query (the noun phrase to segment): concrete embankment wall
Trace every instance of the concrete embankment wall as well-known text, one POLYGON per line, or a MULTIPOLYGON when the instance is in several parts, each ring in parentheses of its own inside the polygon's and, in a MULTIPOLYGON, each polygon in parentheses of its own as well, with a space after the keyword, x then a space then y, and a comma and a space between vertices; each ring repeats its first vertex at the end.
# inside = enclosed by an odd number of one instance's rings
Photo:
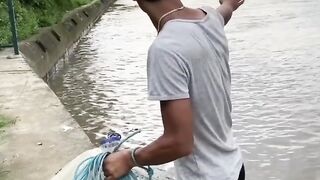
POLYGON ((41 30, 38 34, 25 41, 20 44, 20 50, 33 70, 37 74, 42 78, 46 78, 47 75, 50 71, 55 65, 66 53, 69 48, 75 43, 76 43, 83 34, 96 20, 100 18, 105 11, 115 0, 96 0, 90 4, 76 9, 65 15, 61 22, 51 27, 45 28, 41 30))
POLYGON ((11 58, 6 58, 12 54, 12 49, 0 51, 0 114, 7 116, 14 119, 14 124, 6 128, 4 133, 0 134, 0 179, 9 180, 16 180, 20 179, 33 180, 42 180, 49 179, 55 175, 62 167, 81 153, 93 147, 89 139, 81 128, 67 111, 56 95, 41 78, 45 78, 50 71, 55 65, 75 43, 105 11, 113 2, 113 0, 98 0, 86 6, 77 9, 71 12, 63 18, 62 22, 48 28, 44 29, 38 34, 25 41, 20 44, 20 49, 25 59, 20 56, 14 56, 11 58))

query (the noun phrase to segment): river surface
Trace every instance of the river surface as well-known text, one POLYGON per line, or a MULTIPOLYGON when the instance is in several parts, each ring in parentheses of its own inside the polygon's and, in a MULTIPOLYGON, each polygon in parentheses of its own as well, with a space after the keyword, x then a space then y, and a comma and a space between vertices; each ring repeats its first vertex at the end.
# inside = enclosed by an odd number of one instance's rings
MULTIPOLYGON (((320 180, 320 0, 253 0, 247 2, 245 6, 238 11, 226 29, 231 52, 230 57, 230 62, 232 74, 232 89, 234 129, 236 138, 241 147, 246 164, 248 180, 320 180)), ((130 142, 132 146, 146 144, 161 135, 163 129, 159 111, 159 103, 147 101, 146 62, 147 49, 157 34, 148 19, 138 8, 134 2, 129 0, 119 0, 101 19, 87 35, 83 37, 70 58, 60 63, 60 67, 53 78, 48 83, 59 97, 68 110, 84 129, 93 142, 97 143, 102 134, 110 130, 125 131, 135 128, 140 128, 144 131, 130 142)), ((193 6, 209 5, 218 6, 217 2, 209 0, 186 0, 186 4, 193 6)))

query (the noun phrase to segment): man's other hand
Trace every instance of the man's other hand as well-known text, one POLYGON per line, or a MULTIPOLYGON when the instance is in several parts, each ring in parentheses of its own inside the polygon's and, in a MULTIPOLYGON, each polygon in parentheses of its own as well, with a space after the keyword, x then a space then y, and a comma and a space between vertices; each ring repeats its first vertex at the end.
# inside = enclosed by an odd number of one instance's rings
POLYGON ((106 180, 117 180, 123 176, 127 175, 132 168, 134 167, 133 162, 131 158, 131 151, 129 150, 124 150, 111 154, 106 158, 105 158, 103 166, 104 174, 106 178, 106 180))

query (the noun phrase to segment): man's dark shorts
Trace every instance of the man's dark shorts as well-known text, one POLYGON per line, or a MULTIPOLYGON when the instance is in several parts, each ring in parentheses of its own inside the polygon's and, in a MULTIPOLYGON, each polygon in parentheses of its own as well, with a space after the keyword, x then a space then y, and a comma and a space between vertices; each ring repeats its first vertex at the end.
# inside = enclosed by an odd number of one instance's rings
POLYGON ((245 169, 244 165, 243 165, 240 171, 240 172, 238 180, 245 180, 245 169))

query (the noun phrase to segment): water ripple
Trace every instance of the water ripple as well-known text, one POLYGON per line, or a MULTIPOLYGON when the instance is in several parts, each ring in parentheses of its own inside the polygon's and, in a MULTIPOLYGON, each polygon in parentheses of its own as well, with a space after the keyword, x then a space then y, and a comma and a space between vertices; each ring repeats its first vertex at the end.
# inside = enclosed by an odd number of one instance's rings
MULTIPOLYGON (((232 89, 234 129, 237 140, 241 146, 246 163, 249 180, 320 180, 320 72, 320 20, 320 1, 316 0, 288 0, 280 1, 272 0, 266 1, 256 0, 247 3, 236 15, 226 30, 229 38, 231 53, 232 89)), ((144 145, 158 137, 163 132, 158 103, 147 101, 146 72, 146 52, 156 34, 148 19, 133 2, 119 0, 88 34, 82 38, 74 53, 49 83, 52 88, 72 115, 84 129, 93 142, 98 142, 100 135, 112 129, 123 131, 138 127, 143 129, 143 133, 131 141, 131 145, 144 145)), ((185 2, 190 5, 213 4, 211 0, 191 1, 185 2)), ((163 168, 167 170, 169 166, 163 168)))

